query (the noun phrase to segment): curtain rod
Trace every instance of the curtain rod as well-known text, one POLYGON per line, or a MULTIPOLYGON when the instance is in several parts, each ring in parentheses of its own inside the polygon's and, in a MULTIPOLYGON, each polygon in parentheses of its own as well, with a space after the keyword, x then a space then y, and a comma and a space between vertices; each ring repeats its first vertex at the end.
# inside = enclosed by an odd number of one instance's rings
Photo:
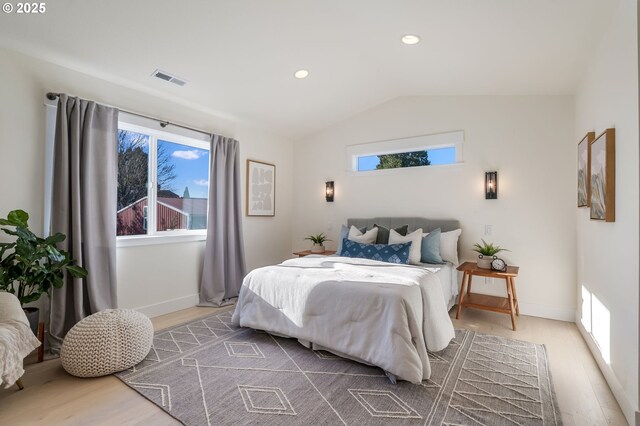
MULTIPOLYGON (((170 122, 166 120, 162 120, 157 118, 142 114, 122 109, 117 107, 112 107, 123 113, 148 119, 159 122, 160 125, 163 129, 170 125, 176 127, 188 130, 207 135, 208 136, 212 136, 213 133, 199 129, 170 122)), ((48 92, 46 95, 47 99, 51 100, 55 100, 61 95, 59 93, 48 92)))

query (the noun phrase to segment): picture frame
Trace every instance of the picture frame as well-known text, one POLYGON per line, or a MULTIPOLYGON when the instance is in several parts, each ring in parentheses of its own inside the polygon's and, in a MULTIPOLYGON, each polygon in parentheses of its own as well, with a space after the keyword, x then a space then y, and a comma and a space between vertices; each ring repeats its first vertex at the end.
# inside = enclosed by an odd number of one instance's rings
POLYGON ((596 137, 589 145, 590 169, 590 219, 611 222, 615 222, 615 129, 609 128, 596 137))
POLYGON ((589 154, 590 150, 589 148, 591 143, 595 138, 595 132, 591 131, 586 134, 579 142, 577 151, 578 155, 577 180, 577 207, 590 207, 590 173, 591 159, 589 154))
POLYGON ((247 159, 246 166, 246 216, 252 216, 271 217, 275 216, 275 201, 276 165, 259 161, 247 159))

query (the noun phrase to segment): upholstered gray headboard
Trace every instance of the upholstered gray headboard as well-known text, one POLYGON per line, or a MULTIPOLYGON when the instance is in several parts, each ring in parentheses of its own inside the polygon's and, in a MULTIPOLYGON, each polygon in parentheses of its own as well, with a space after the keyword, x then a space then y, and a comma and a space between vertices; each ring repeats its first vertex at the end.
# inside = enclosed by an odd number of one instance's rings
POLYGON ((441 228, 442 232, 446 232, 461 228, 458 220, 447 219, 443 220, 439 219, 429 219, 417 217, 377 217, 364 219, 358 218, 349 218, 346 225, 360 227, 366 226, 369 228, 376 224, 392 229, 403 225, 408 224, 410 232, 419 228, 423 228, 423 232, 429 232, 437 228, 441 228))

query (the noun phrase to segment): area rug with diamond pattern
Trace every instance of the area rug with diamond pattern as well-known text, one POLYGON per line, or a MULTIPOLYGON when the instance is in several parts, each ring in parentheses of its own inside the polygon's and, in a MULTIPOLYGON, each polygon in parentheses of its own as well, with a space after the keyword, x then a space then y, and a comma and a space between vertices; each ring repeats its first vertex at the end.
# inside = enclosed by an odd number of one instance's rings
POLYGON ((382 370, 338 357, 328 352, 307 349, 296 341, 232 325, 230 310, 156 333, 151 351, 142 363, 116 376, 185 425, 468 425, 556 425, 561 423, 550 374, 545 346, 457 329, 456 337, 443 352, 429 353, 432 370, 432 377, 421 384, 402 382, 392 384, 382 370))

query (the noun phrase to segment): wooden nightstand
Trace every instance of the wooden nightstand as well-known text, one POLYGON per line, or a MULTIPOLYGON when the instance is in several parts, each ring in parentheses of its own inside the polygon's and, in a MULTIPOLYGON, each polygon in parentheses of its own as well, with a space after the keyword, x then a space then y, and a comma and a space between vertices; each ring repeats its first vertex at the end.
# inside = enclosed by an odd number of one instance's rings
POLYGON ((519 267, 515 266, 508 266, 507 271, 503 272, 486 269, 478 267, 476 262, 465 262, 456 269, 463 272, 462 286, 460 291, 457 310, 456 319, 460 318, 462 307, 467 307, 492 311, 497 312, 510 314, 513 330, 516 330, 515 316, 519 314, 519 307, 515 284, 515 278, 518 275, 519 267), (471 293, 473 275, 492 278, 504 279, 506 284, 507 297, 499 297, 475 293, 471 293))
POLYGON ((294 252, 293 255, 295 255, 299 257, 304 257, 310 255, 326 255, 324 256, 332 255, 336 253, 336 251, 328 250, 323 251, 325 252, 313 252, 310 250, 303 250, 305 251, 294 252))

